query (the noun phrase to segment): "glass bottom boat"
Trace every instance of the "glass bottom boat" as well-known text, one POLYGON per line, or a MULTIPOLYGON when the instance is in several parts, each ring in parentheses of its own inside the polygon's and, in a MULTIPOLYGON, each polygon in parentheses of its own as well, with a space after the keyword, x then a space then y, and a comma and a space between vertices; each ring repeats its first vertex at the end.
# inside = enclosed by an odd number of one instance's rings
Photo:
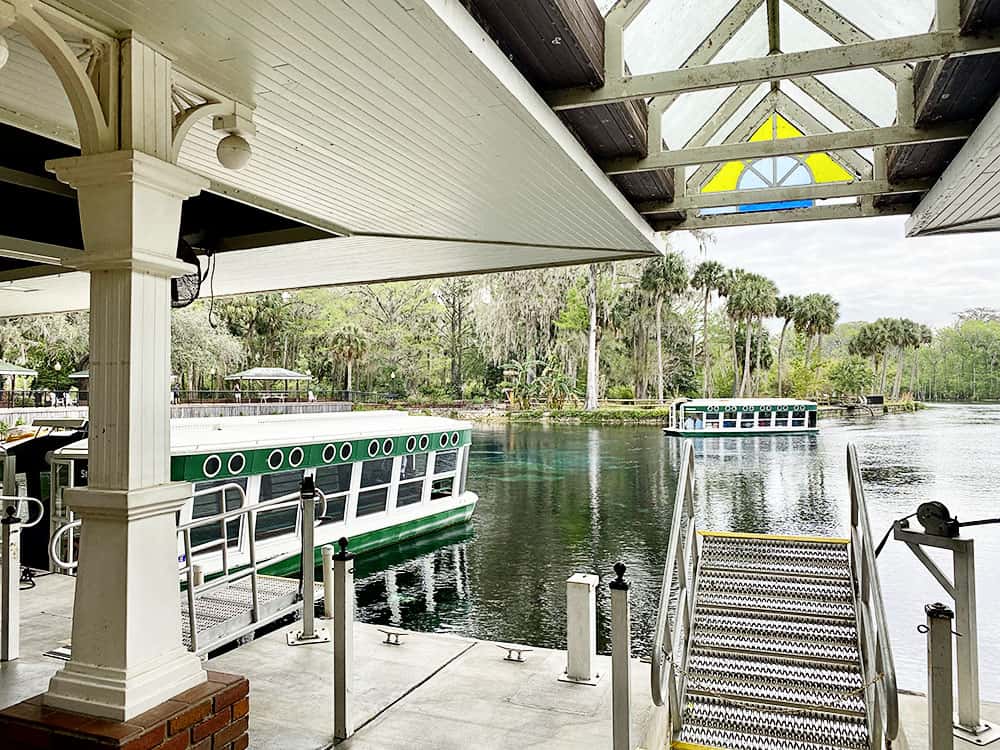
POLYGON ((668 425, 663 429, 666 434, 688 437, 702 437, 782 433, 818 433, 817 406, 814 402, 790 399, 678 399, 671 404, 668 425))
MULTIPOLYGON (((466 489, 467 466, 471 440, 471 423, 385 411, 206 419, 175 419, 171 421, 171 480, 191 483, 191 497, 179 512, 178 561, 182 568, 194 562, 208 578, 224 570, 251 564, 251 548, 262 573, 280 575, 299 570, 302 518, 300 490, 304 478, 311 477, 318 492, 313 552, 318 564, 322 547, 347 536, 352 553, 386 546, 471 519, 478 497, 466 489)), ((52 507, 59 513, 66 507, 62 499, 65 489, 86 483, 88 446, 84 439, 55 450, 49 455, 52 468, 52 507)), ((72 563, 75 555, 74 533, 63 533, 53 539, 52 556, 72 563)), ((71 523, 72 515, 67 510, 61 520, 71 523)))

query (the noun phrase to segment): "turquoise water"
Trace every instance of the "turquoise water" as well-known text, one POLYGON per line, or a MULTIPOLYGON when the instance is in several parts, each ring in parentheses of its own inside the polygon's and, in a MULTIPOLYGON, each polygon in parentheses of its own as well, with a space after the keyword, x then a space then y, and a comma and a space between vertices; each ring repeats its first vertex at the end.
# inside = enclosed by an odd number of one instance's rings
MULTIPOLYGON (((672 512, 679 439, 664 437, 657 427, 599 427, 505 425, 476 428, 468 484, 481 498, 471 524, 359 561, 357 568, 359 617, 365 621, 551 647, 565 647, 565 579, 576 572, 596 573, 606 584, 615 561, 625 562, 632 585, 634 652, 647 654, 672 512)), ((704 439, 696 442, 698 528, 846 537, 849 506, 844 455, 848 442, 857 443, 875 535, 881 535, 894 518, 910 514, 924 500, 941 500, 962 520, 1000 516, 1000 449, 1000 406, 935 406, 922 412, 875 419, 823 421, 820 435, 704 439)), ((924 637, 917 632, 925 603, 945 599, 945 593, 902 544, 891 540, 878 560, 901 688, 924 689, 924 637)), ((970 529, 977 546, 981 675, 984 697, 1000 700, 1000 671, 991 667, 1000 661, 1000 585, 995 583, 1000 557, 1000 525, 970 529)), ((609 636, 607 588, 598 588, 599 647, 606 650, 609 636)))

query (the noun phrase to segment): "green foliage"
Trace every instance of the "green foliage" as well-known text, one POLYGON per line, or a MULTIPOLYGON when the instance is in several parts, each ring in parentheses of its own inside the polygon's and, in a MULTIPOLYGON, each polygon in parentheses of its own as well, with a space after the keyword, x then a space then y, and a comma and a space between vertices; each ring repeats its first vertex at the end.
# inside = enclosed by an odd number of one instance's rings
POLYGON ((862 356, 852 355, 832 363, 827 373, 831 385, 835 393, 844 396, 859 396, 871 391, 875 381, 875 374, 872 367, 862 356))
POLYGON ((608 388, 606 394, 606 399, 617 400, 630 400, 635 398, 634 390, 631 386, 625 385, 616 385, 608 388))

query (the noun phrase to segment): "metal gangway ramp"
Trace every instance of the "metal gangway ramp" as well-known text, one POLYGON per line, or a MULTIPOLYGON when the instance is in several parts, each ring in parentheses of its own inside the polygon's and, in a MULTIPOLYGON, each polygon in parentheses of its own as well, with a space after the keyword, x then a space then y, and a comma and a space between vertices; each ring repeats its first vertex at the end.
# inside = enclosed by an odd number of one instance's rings
POLYGON ((892 746, 899 732, 896 684, 870 530, 855 449, 848 447, 847 463, 851 502, 851 538, 815 538, 697 530, 694 509, 694 448, 689 441, 684 447, 652 656, 651 687, 655 704, 669 707, 668 747, 682 750, 874 750, 892 746))
MULTIPOLYGON (((193 520, 177 528, 179 555, 178 571, 183 644, 192 652, 202 655, 252 634, 256 630, 301 611, 303 606, 302 583, 299 579, 269 575, 262 572, 292 558, 313 561, 312 535, 303 535, 304 516, 313 517, 313 524, 321 523, 326 513, 326 499, 321 491, 313 490, 321 509, 318 513, 303 513, 306 504, 298 492, 254 504, 247 504, 244 488, 238 483, 228 483, 196 491, 194 497, 232 492, 236 497, 235 508, 193 520), (301 549, 259 559, 257 545, 257 516, 261 514, 296 508, 295 534, 304 544, 308 541, 308 553, 301 549), (218 528, 219 533, 200 543, 195 542, 197 531, 218 528), (201 564, 212 563, 217 572, 207 578, 201 574, 201 564)), ((76 519, 62 525, 50 540, 50 557, 59 568, 72 572, 77 566, 74 536, 79 533, 81 521, 76 519)), ((323 584, 314 584, 314 603, 323 599, 323 584)))

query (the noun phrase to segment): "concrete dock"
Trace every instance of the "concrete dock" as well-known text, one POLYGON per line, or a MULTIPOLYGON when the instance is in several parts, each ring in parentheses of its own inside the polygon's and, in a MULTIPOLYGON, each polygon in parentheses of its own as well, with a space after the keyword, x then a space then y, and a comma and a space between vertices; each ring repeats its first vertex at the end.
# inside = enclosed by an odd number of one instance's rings
MULTIPOLYGON (((525 663, 504 661, 506 652, 491 642, 438 634, 405 633, 400 646, 388 646, 377 626, 358 623, 355 628, 354 697, 356 735, 337 747, 358 750, 406 748, 493 748, 543 745, 550 749, 612 746, 610 657, 597 657, 600 679, 596 686, 569 684, 558 680, 566 661, 565 652, 538 648, 525 654, 525 663)), ((209 669, 247 675, 251 684, 250 747, 261 750, 326 748, 332 745, 333 643, 289 647, 284 634, 297 626, 288 625, 206 662, 209 669)), ((38 577, 36 587, 22 592, 21 657, 16 661, 0 664, 0 709, 45 691, 50 677, 64 662, 42 654, 70 642, 74 578, 60 575, 38 577)), ((632 660, 633 746, 639 746, 651 711, 648 664, 632 660)))

